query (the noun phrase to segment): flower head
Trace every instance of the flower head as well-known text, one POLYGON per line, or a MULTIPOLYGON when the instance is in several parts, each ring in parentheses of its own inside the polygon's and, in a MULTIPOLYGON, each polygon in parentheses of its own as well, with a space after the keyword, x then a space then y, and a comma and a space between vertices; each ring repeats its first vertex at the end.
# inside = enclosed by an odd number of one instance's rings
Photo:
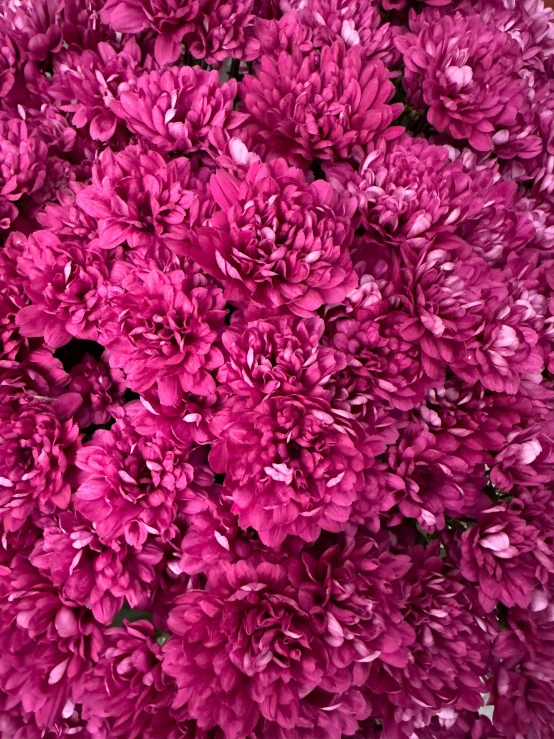
POLYGON ((388 72, 379 60, 366 63, 364 50, 359 46, 347 47, 341 39, 305 54, 296 48, 290 53, 283 51, 263 56, 255 76, 247 76, 242 84, 241 94, 250 116, 253 130, 272 152, 288 158, 301 166, 309 166, 313 159, 330 160, 350 157, 354 146, 363 146, 384 133, 403 108, 400 104, 389 104, 394 92, 388 72))
POLYGON ((329 184, 321 180, 309 183, 301 171, 287 166, 284 160, 278 159, 267 164, 255 163, 250 166, 241 181, 222 171, 211 178, 210 188, 219 208, 198 232, 197 241, 191 248, 190 254, 205 270, 225 283, 225 294, 230 300, 244 302, 251 300, 257 305, 274 310, 289 310, 297 315, 309 316, 323 304, 340 302, 357 281, 348 252, 353 233, 347 219, 353 205, 349 198, 342 200, 329 184))

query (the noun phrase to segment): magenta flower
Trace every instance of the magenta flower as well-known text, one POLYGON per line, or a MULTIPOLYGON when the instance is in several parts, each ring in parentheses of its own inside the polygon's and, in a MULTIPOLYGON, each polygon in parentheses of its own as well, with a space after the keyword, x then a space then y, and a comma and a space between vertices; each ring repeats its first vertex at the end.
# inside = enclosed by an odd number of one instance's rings
POLYGON ((302 603, 296 584, 289 582, 284 567, 263 563, 256 567, 241 561, 234 565, 224 563, 210 572, 205 590, 192 590, 176 598, 168 621, 172 634, 163 647, 162 670, 177 682, 178 692, 174 707, 186 706, 187 711, 204 730, 219 726, 227 738, 250 735, 283 739, 293 731, 295 736, 307 738, 316 727, 323 725, 332 739, 340 739, 341 722, 325 721, 325 709, 335 705, 340 712, 350 716, 350 729, 355 732, 358 718, 365 718, 369 712, 364 699, 353 702, 348 693, 353 677, 342 665, 349 665, 365 650, 345 645, 343 651, 337 631, 341 629, 333 615, 317 606, 321 615, 318 626, 310 614, 308 602, 302 603), (342 694, 347 694, 344 708, 340 706, 342 694))
POLYGON ((509 607, 516 605, 525 608, 529 606, 535 584, 535 572, 537 564, 532 554, 539 531, 527 522, 518 512, 517 507, 510 507, 503 504, 485 510, 477 519, 477 523, 462 534, 460 566, 462 573, 469 581, 478 583, 479 602, 489 612, 500 602, 509 607))
POLYGON ((293 316, 254 320, 236 319, 234 314, 231 328, 223 333, 222 341, 226 351, 227 362, 218 370, 218 379, 223 389, 248 401, 249 405, 257 405, 266 396, 277 393, 284 395, 300 393, 329 400, 332 393, 327 386, 332 375, 345 367, 345 361, 341 353, 329 347, 323 347, 319 343, 324 330, 324 322, 318 318, 303 319, 293 316))
POLYGON ((505 131, 509 135, 510 128, 516 124, 517 113, 524 100, 524 83, 519 75, 522 65, 521 53, 517 42, 485 21, 477 14, 465 15, 461 12, 451 15, 443 15, 432 10, 424 10, 420 16, 413 16, 410 24, 413 32, 397 37, 396 44, 403 54, 406 71, 404 83, 410 103, 417 108, 426 106, 428 121, 440 132, 448 132, 454 139, 465 140, 476 150, 486 152, 494 148, 495 134, 505 131))
POLYGON ((114 135, 118 121, 110 106, 121 90, 126 88, 135 77, 141 57, 140 49, 135 40, 130 40, 120 53, 104 41, 98 44, 98 53, 88 49, 81 54, 70 50, 56 62, 56 71, 50 93, 55 99, 61 110, 72 113, 72 123, 77 129, 89 126, 90 137, 94 140, 107 141, 114 135))
POLYGON ((161 435, 142 437, 133 429, 127 419, 122 418, 109 430, 97 430, 90 441, 78 453, 76 463, 81 472, 81 483, 76 492, 74 502, 76 510, 91 522, 102 544, 111 546, 115 551, 126 544, 140 552, 154 535, 162 542, 168 542, 176 533, 175 521, 179 510, 184 508, 187 501, 195 497, 195 466, 200 461, 192 457, 189 463, 189 454, 161 435))
POLYGON ((58 0, 7 0, 3 7, 1 15, 14 31, 13 38, 25 60, 43 61, 51 54, 60 50, 63 40, 60 12, 63 6, 58 0))
POLYGON ((216 388, 211 372, 223 364, 223 356, 217 344, 225 315, 222 292, 197 271, 187 275, 178 269, 166 275, 158 270, 151 271, 130 271, 121 282, 121 288, 114 292, 111 304, 115 314, 107 325, 103 339, 107 347, 110 366, 122 369, 129 387, 140 394, 155 387, 162 405, 171 406, 179 404, 184 393, 191 392, 200 395, 210 395, 216 388))
POLYGON ((26 290, 32 304, 24 307, 17 313, 16 321, 22 335, 26 337, 43 337, 49 347, 56 349, 66 344, 73 338, 96 340, 98 336, 97 322, 105 309, 105 303, 108 293, 108 269, 103 255, 88 251, 80 243, 63 243, 49 231, 35 231, 27 241, 18 260, 19 271, 26 277, 26 290))
POLYGON ((186 188, 190 177, 190 164, 187 159, 181 158, 166 162, 161 155, 153 151, 147 152, 136 146, 130 146, 115 154, 107 148, 93 167, 92 185, 78 192, 76 199, 77 204, 88 216, 96 220, 99 238, 93 244, 100 249, 111 249, 126 242, 130 248, 151 247, 158 241, 170 245, 183 239, 186 232, 184 222, 195 203, 195 194, 186 188))
POLYGON ((0 582, 1 617, 0 622, 0 688, 16 716, 20 705, 27 714, 31 714, 40 730, 38 737, 48 735, 49 728, 58 736, 56 730, 73 717, 75 705, 74 687, 75 681, 93 661, 98 659, 103 643, 101 630, 89 613, 64 602, 52 584, 30 565, 22 552, 13 558, 0 582))
POLYGON ((231 301, 249 301, 268 309, 278 310, 285 306, 296 315, 309 316, 323 304, 340 302, 357 281, 347 250, 353 236, 347 217, 352 214, 352 199, 341 199, 329 184, 321 180, 309 183, 301 171, 287 166, 281 158, 266 165, 258 163, 251 165, 241 181, 221 171, 211 179, 211 191, 219 209, 198 233, 197 242, 192 246, 191 255, 202 268, 225 284, 225 294, 231 301))
POLYGON ((8 119, 4 113, 0 118, 0 228, 7 229, 18 214, 17 204, 24 195, 31 195, 43 187, 46 177, 45 161, 47 153, 47 148, 43 140, 39 137, 30 133, 24 121, 16 118, 8 119))
POLYGON ((70 370, 69 386, 71 391, 79 394, 82 399, 82 404, 75 415, 75 420, 82 429, 92 425, 101 425, 107 423, 111 417, 118 414, 122 405, 121 399, 126 388, 122 373, 116 369, 111 369, 103 356, 99 362, 90 355, 86 354, 82 361, 70 370))
POLYGON ((394 293, 385 281, 378 282, 368 275, 362 275, 359 287, 348 294, 346 305, 332 309, 327 316, 327 342, 346 356, 346 368, 335 373, 332 381, 337 398, 353 410, 358 412, 376 403, 383 403, 402 410, 408 410, 423 399, 425 389, 430 383, 421 365, 421 349, 417 343, 405 339, 403 327, 409 318, 403 311, 396 309, 394 293))
POLYGON ((194 722, 187 720, 182 711, 172 711, 171 706, 177 691, 174 681, 161 671, 162 648, 157 640, 154 627, 144 620, 132 623, 126 623, 123 628, 114 628, 107 631, 108 645, 100 660, 87 674, 82 676, 78 690, 83 706, 83 717, 87 722, 87 728, 93 739, 99 739, 106 736, 123 739, 162 739, 210 739, 204 732, 196 732, 194 722))
POLYGON ((92 525, 83 518, 70 512, 64 512, 45 523, 42 539, 38 542, 30 556, 31 563, 59 588, 64 600, 90 608, 95 619, 101 624, 110 625, 126 600, 131 608, 148 609, 157 584, 156 566, 163 558, 163 550, 157 541, 136 549, 123 542, 109 546, 103 545, 92 525))
POLYGON ((226 473, 225 491, 233 500, 233 512, 237 514, 242 528, 253 527, 267 546, 279 546, 288 534, 300 537, 306 541, 314 541, 322 530, 337 532, 343 530, 362 480, 364 431, 344 412, 334 410, 324 401, 298 396, 271 396, 256 407, 237 416, 232 412, 223 412, 215 418, 212 427, 219 440, 210 452, 210 463, 217 473, 226 473))
POLYGON ((115 31, 127 34, 135 34, 147 29, 154 29, 157 33, 155 48, 156 61, 161 65, 177 61, 181 54, 181 43, 184 33, 191 28, 191 22, 197 18, 207 0, 195 0, 184 5, 178 0, 108 0, 103 7, 101 14, 102 20, 112 26, 115 31))
POLYGON ((388 72, 379 60, 366 63, 363 49, 358 45, 347 48, 342 39, 305 55, 297 47, 291 53, 283 52, 263 56, 255 76, 247 76, 242 84, 241 93, 246 108, 250 114, 253 130, 272 152, 288 158, 300 166, 309 165, 313 159, 330 160, 350 157, 354 146, 364 146, 384 133, 403 108, 400 104, 389 104, 394 92, 388 72))
POLYGON ((434 438, 425 425, 412 423, 403 430, 398 444, 389 450, 389 466, 403 482, 403 486, 396 495, 401 515, 416 519, 425 532, 445 528, 445 514, 458 517, 470 512, 479 501, 485 481, 484 476, 480 469, 472 476, 470 466, 459 456, 451 454, 449 445, 434 438))
POLYGON ((79 429, 71 417, 80 404, 80 397, 72 392, 51 401, 20 392, 10 397, 4 389, 0 406, 0 515, 4 531, 16 531, 36 509, 45 514, 68 507, 75 475, 74 464, 77 451, 80 445, 79 429))
POLYGON ((507 620, 507 628, 498 635, 494 645, 494 655, 497 659, 491 702, 495 705, 494 722, 500 735, 515 739, 518 734, 539 737, 548 736, 553 718, 554 693, 552 667, 553 607, 546 594, 536 592, 530 610, 524 610, 517 607, 510 610, 507 620))
POLYGON ((190 29, 185 34, 183 40, 195 59, 203 59, 209 64, 217 64, 230 57, 249 61, 258 57, 260 49, 260 43, 254 31, 255 14, 253 0, 233 0, 233 2, 223 2, 219 0, 208 0, 204 7, 202 14, 198 16, 190 29))
POLYGON ((169 67, 160 72, 154 70, 141 76, 109 104, 111 111, 126 124, 131 131, 141 136, 162 152, 176 151, 190 153, 198 150, 219 151, 235 129, 248 117, 232 110, 237 91, 237 84, 234 79, 220 85, 218 72, 204 70, 197 66, 185 67, 169 67))

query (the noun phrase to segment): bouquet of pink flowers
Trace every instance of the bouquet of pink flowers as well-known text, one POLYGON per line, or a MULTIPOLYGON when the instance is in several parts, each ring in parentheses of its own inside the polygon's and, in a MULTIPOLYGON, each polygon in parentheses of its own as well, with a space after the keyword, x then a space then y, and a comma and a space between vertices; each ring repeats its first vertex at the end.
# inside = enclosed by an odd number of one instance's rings
POLYGON ((0 4, 0 739, 554 739, 554 13, 537 0, 4 0, 0 4))

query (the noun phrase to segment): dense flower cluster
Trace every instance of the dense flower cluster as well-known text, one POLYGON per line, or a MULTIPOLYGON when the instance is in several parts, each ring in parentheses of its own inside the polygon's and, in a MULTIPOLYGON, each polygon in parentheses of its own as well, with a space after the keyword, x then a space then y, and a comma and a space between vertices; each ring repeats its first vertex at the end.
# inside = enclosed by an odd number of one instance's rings
POLYGON ((0 3, 0 739, 554 739, 554 13, 535 0, 5 0, 0 3))

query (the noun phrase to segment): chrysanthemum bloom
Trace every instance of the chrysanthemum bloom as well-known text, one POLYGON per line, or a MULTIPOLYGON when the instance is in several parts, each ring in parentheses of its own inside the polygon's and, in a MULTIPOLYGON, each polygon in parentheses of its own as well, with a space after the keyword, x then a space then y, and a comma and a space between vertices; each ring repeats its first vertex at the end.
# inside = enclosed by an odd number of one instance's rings
POLYGON ((137 146, 130 146, 115 154, 109 149, 104 150, 93 168, 92 185, 77 193, 77 205, 90 217, 96 219, 98 230, 98 239, 94 243, 101 249, 111 249, 126 242, 130 248, 149 247, 159 240, 170 245, 181 240, 186 232, 183 223, 188 213, 195 203, 195 194, 187 188, 190 175, 190 162, 183 157, 166 162, 158 152, 144 150, 137 146))
POLYGON ((25 60, 44 61, 51 54, 60 50, 63 42, 61 11, 63 4, 58 0, 8 0, 3 5, 1 16, 14 31, 13 38, 25 60))
POLYGON ((217 64, 230 57, 247 61, 257 58, 260 48, 260 43, 254 31, 254 25, 255 17, 253 0, 235 0, 231 2, 219 0, 207 0, 202 13, 197 17, 190 30, 185 33, 183 41, 192 55, 196 59, 204 59, 207 64, 217 64))
POLYGON ((361 224, 377 239, 398 247, 408 238, 415 249, 441 233, 453 233, 466 238, 472 246, 479 247, 494 257, 499 256, 493 242, 500 242, 504 251, 520 246, 522 238, 532 239, 533 231, 528 215, 517 211, 518 197, 515 183, 503 181, 497 163, 491 160, 483 163, 478 162, 475 153, 468 149, 459 154, 450 147, 433 145, 423 138, 415 138, 405 135, 389 142, 382 140, 369 152, 356 173, 348 164, 332 164, 325 167, 327 175, 332 182, 337 182, 358 198, 361 224))
POLYGON ((371 694, 375 692, 375 716, 384 721, 384 737, 420 735, 417 729, 426 726, 434 716, 450 717, 453 723, 457 711, 464 709, 476 711, 483 705, 482 694, 486 692, 485 678, 489 667, 491 638, 483 624, 481 611, 473 606, 470 592, 462 583, 459 572, 446 565, 437 541, 426 547, 414 546, 408 550, 412 565, 402 582, 407 599, 402 614, 415 636, 408 648, 410 655, 403 665, 392 662, 388 665, 379 659, 370 664, 370 675, 367 684, 371 694))
POLYGON ((97 235, 97 223, 95 219, 87 215, 76 203, 77 195, 88 186, 80 182, 67 182, 67 189, 59 190, 56 194, 56 201, 47 203, 41 211, 36 216, 38 222, 44 230, 49 231, 63 241, 80 241, 85 242, 94 240, 97 235))
POLYGON ((139 550, 121 542, 111 547, 103 545, 92 525, 82 517, 70 512, 62 512, 59 516, 41 521, 43 534, 30 556, 31 563, 59 588, 64 599, 89 608, 99 623, 109 625, 126 600, 131 608, 145 609, 149 607, 153 593, 157 586, 156 566, 163 558, 163 549, 157 541, 151 541, 139 550))
POLYGON ((110 301, 115 315, 108 323, 102 339, 108 348, 109 365, 123 370, 128 386, 134 391, 142 394, 151 388, 156 389, 161 403, 168 406, 178 405, 186 392, 209 396, 216 388, 211 372, 223 364, 223 356, 217 344, 224 322, 225 312, 222 291, 197 271, 187 275, 179 269, 166 274, 154 269, 150 271, 132 271, 122 280, 120 288, 110 301))
POLYGON ((516 605, 525 608, 529 607, 533 591, 537 584, 536 574, 538 563, 533 554, 539 532, 537 528, 529 524, 522 515, 517 505, 508 506, 503 503, 486 510, 478 516, 477 523, 463 533, 461 543, 461 556, 460 567, 463 575, 468 581, 478 583, 479 600, 484 609, 491 612, 500 602, 509 607, 516 605))
POLYGON ((191 28, 191 22, 197 18, 207 0, 195 0, 184 5, 180 0, 108 0, 103 7, 101 14, 102 20, 112 26, 115 31, 127 34, 135 34, 148 29, 154 29, 157 33, 155 48, 156 61, 161 65, 177 61, 181 54, 181 43, 184 33, 191 28))
MULTIPOLYGON (((285 568, 267 563, 255 567, 244 561, 235 564, 223 563, 210 572, 205 590, 192 590, 176 598, 168 622, 172 634, 163 647, 163 671, 176 680, 179 689, 174 707, 184 706, 201 728, 221 727, 226 738, 253 736, 260 739, 304 738, 315 734, 302 731, 318 725, 317 716, 327 709, 340 711, 340 696, 348 691, 353 681, 352 671, 343 668, 365 654, 362 645, 359 652, 345 644, 343 649, 335 628, 336 620, 318 604, 311 611, 300 601, 298 588, 288 580, 285 568)), ((319 735, 339 739, 341 726, 336 726, 332 733, 319 735)), ((362 705, 359 718, 367 717, 367 708, 362 700, 362 705)), ((350 713, 352 706, 345 706, 346 714, 350 713)))
MULTIPOLYGON (((268 558, 268 551, 260 542, 256 535, 241 529, 238 524, 237 517, 231 511, 231 501, 221 499, 221 490, 215 485, 209 495, 203 497, 188 507, 191 511, 187 516, 188 527, 182 539, 175 559, 169 565, 171 571, 191 575, 206 573, 213 567, 224 561, 235 563, 242 559, 252 563, 268 558)), ((280 550, 276 550, 276 562, 280 561, 282 554, 280 550)))
POLYGON ((535 374, 542 371, 545 363, 544 354, 539 344, 539 337, 533 328, 534 316, 524 301, 517 300, 507 289, 505 285, 495 287, 493 282, 498 276, 490 272, 481 309, 482 321, 479 332, 471 344, 466 345, 466 351, 457 353, 453 358, 452 365, 456 373, 470 385, 479 380, 486 389, 496 392, 516 393, 520 387, 522 376, 535 374))
POLYGON ((67 51, 56 60, 54 77, 49 92, 63 111, 72 113, 72 124, 79 129, 89 125, 90 138, 104 142, 108 141, 115 133, 118 119, 110 108, 111 103, 121 90, 126 88, 130 80, 134 80, 141 57, 141 52, 135 40, 131 39, 119 53, 106 42, 98 43, 97 52, 87 49, 80 54, 75 51, 67 51))
POLYGON ((337 532, 343 529, 361 482, 364 465, 364 435, 360 426, 350 419, 350 414, 332 409, 327 402, 300 396, 272 396, 252 410, 239 414, 223 412, 214 420, 212 427, 219 440, 212 448, 209 461, 216 472, 226 473, 225 490, 233 499, 233 512, 238 514, 241 528, 255 528, 264 544, 275 547, 281 544, 288 534, 298 536, 307 541, 314 541, 322 529, 337 532))
POLYGON ((137 621, 120 628, 114 628, 106 631, 107 647, 98 663, 88 672, 81 676, 77 690, 82 706, 83 717, 87 722, 87 728, 93 739, 102 739, 107 736, 120 739, 211 739, 203 732, 196 732, 194 722, 178 718, 185 712, 171 711, 171 705, 177 691, 175 683, 161 668, 162 647, 157 639, 154 627, 148 621, 137 621))
POLYGON ((222 339, 226 352, 227 362, 217 371, 220 387, 247 400, 249 405, 257 405, 264 397, 278 392, 282 395, 299 394, 330 399, 331 392, 328 386, 331 376, 345 367, 345 357, 332 347, 325 347, 320 344, 324 329, 324 322, 319 318, 304 319, 289 315, 249 321, 247 317, 239 318, 234 314, 230 329, 224 332, 222 339))
POLYGON ((341 39, 318 50, 313 50, 305 55, 297 47, 290 53, 271 54, 262 57, 256 76, 246 76, 241 87, 241 95, 249 113, 253 129, 270 150, 302 166, 309 166, 313 159, 332 160, 349 157, 354 146, 363 146, 384 133, 403 108, 401 104, 389 104, 395 90, 387 70, 379 60, 366 63, 364 50, 358 45, 347 48, 341 39))
MULTIPOLYGON (((278 25, 285 30, 287 25, 292 25, 290 21, 302 28, 305 34, 309 29, 312 35, 312 43, 315 49, 332 43, 340 37, 348 48, 359 44, 364 51, 367 60, 380 59, 388 68, 397 62, 400 55, 394 44, 394 38, 399 28, 381 22, 381 15, 376 3, 367 3, 361 0, 286 0, 280 4, 287 12, 278 25)), ((290 51, 292 47, 282 37, 280 29, 278 44, 270 42, 278 39, 265 27, 259 29, 266 31, 263 37, 260 35, 263 53, 278 51, 285 47, 290 51)))
POLYGON ((552 644, 554 637, 554 605, 544 593, 536 592, 530 609, 513 608, 508 612, 506 628, 498 635, 494 645, 494 655, 498 661, 495 667, 495 675, 490 702, 495 705, 494 723, 502 737, 514 739, 520 736, 547 738, 551 731, 554 719, 554 675, 552 665, 552 644))
POLYGON ((365 268, 369 274, 386 277, 393 285, 393 299, 401 308, 406 320, 398 327, 402 339, 420 346, 422 367, 431 382, 442 381, 446 363, 458 362, 464 368, 467 354, 471 362, 470 346, 478 346, 477 336, 483 329, 483 314, 488 300, 498 294, 506 294, 499 277, 494 275, 484 260, 473 255, 468 245, 455 237, 447 235, 442 241, 428 243, 418 251, 405 242, 400 251, 389 249, 372 240, 363 244, 363 237, 356 253, 369 260, 365 268))
POLYGON ((532 413, 529 402, 519 397, 486 391, 480 383, 469 385, 450 373, 442 386, 429 389, 424 402, 415 409, 414 415, 422 419, 435 437, 440 447, 461 458, 472 468, 478 465, 487 464, 492 467, 493 459, 492 452, 498 452, 507 446, 509 437, 522 418, 532 413))
POLYGON ((34 193, 42 187, 46 178, 46 165, 47 148, 41 138, 29 132, 26 123, 20 119, 7 117, 5 113, 0 118, 0 228, 5 229, 9 228, 13 220, 17 217, 18 211, 16 204, 23 196, 34 193))
POLYGON ((70 370, 70 390, 79 394, 83 403, 75 415, 75 420, 82 429, 92 425, 101 425, 107 423, 112 415, 116 415, 122 404, 121 399, 126 387, 121 371, 110 367, 103 357, 99 362, 87 353, 82 361, 70 370))
POLYGON ((80 397, 73 393, 69 393, 49 402, 45 399, 23 394, 10 397, 2 393, 0 407, 0 517, 5 531, 14 531, 21 527, 27 517, 37 509, 44 513, 51 513, 57 508, 66 509, 69 503, 74 472, 73 466, 77 450, 80 444, 78 426, 70 418, 80 403, 80 397))
POLYGON ((48 728, 54 730, 72 716, 75 704, 73 692, 75 681, 91 663, 99 658, 103 640, 100 628, 89 612, 63 601, 55 587, 34 568, 30 564, 22 552, 14 557, 0 581, 0 688, 7 697, 7 706, 15 708, 16 713, 20 704, 26 712, 33 714, 35 722, 42 731, 39 736, 47 735, 48 728))
POLYGON ((428 121, 440 132, 448 132, 454 139, 465 140, 477 151, 491 151, 494 147, 494 133, 507 130, 515 124, 519 106, 523 105, 525 84, 519 75, 522 64, 522 56, 517 42, 482 19, 478 14, 466 15, 462 13, 442 15, 430 9, 417 16, 412 16, 410 24, 415 32, 397 36, 396 43, 402 54, 406 68, 404 83, 410 103, 417 108, 426 106, 428 121))
POLYGON ((167 67, 161 73, 155 70, 142 75, 113 101, 110 107, 117 117, 124 121, 131 131, 141 136, 158 149, 165 152, 174 151, 189 153, 199 150, 219 150, 222 142, 247 118, 246 114, 233 111, 234 100, 237 93, 237 82, 233 79, 221 84, 217 71, 207 71, 198 66, 167 67))
POLYGON ((530 424, 528 428, 522 429, 515 428, 507 437, 505 445, 495 457, 491 472, 491 482, 502 490, 508 492, 517 484, 531 488, 551 483, 554 478, 554 470, 552 466, 554 459, 554 448, 552 440, 552 433, 554 429, 554 420, 551 412, 542 419, 530 424))
POLYGON ((421 365, 421 349, 418 343, 405 340, 402 327, 408 320, 408 314, 397 308, 397 301, 390 283, 375 279, 369 275, 362 275, 359 287, 348 294, 346 305, 334 307, 326 316, 326 334, 325 341, 346 356, 346 368, 333 376, 331 380, 337 398, 357 412, 362 411, 367 404, 376 402, 407 411, 424 398, 425 389, 430 382, 421 365))
POLYGON ((448 443, 442 445, 429 431, 425 424, 410 423, 402 432, 398 444, 389 450, 389 466, 403 482, 403 487, 397 494, 399 511, 404 516, 417 519, 421 527, 426 531, 445 528, 445 514, 458 517, 471 511, 478 502, 481 494, 479 490, 485 486, 484 474, 479 468, 473 476, 471 468, 461 457, 451 454, 448 443))
POLYGON ((195 495, 193 482, 195 475, 194 463, 199 464, 199 460, 188 460, 188 453, 179 448, 169 439, 159 434, 153 437, 140 437, 126 419, 122 418, 109 430, 97 430, 90 441, 78 452, 76 464, 82 472, 81 483, 75 494, 74 504, 77 511, 90 521, 103 544, 125 543, 139 550, 145 545, 150 534, 156 536, 162 541, 169 541, 176 532, 174 522, 180 507, 195 495))
POLYGON ((214 440, 214 435, 210 428, 213 419, 223 406, 222 398, 216 390, 208 395, 197 395, 191 392, 183 393, 179 403, 169 406, 161 402, 157 387, 154 386, 143 394, 139 400, 126 404, 126 411, 138 432, 142 434, 154 434, 158 432, 173 439, 182 447, 187 449, 196 444, 204 445, 210 443, 214 440))
POLYGON ((108 293, 108 268, 103 255, 89 251, 80 243, 63 243, 49 231, 35 231, 28 239, 18 260, 19 272, 26 277, 25 288, 32 304, 20 310, 16 318, 21 334, 26 337, 43 337, 49 347, 56 349, 68 343, 73 338, 94 340, 98 338, 97 322, 102 314, 108 293))
POLYGON ((258 305, 273 310, 285 308, 298 315, 310 317, 323 303, 340 303, 357 282, 348 251, 352 238, 352 230, 348 220, 355 205, 351 199, 341 199, 329 184, 320 179, 309 184, 301 170, 287 166, 284 160, 278 159, 267 164, 257 163, 250 166, 241 182, 225 172, 220 172, 211 179, 212 195, 220 208, 200 231, 189 253, 202 268, 225 284, 225 297, 235 302, 253 302, 258 305))
POLYGON ((8 252, 5 248, 0 251, 0 361, 4 367, 7 362, 11 363, 23 360, 29 351, 29 341, 22 336, 16 323, 16 316, 22 308, 29 304, 29 299, 25 293, 22 276, 17 271, 14 257, 16 253, 8 252))
POLYGON ((15 82, 15 74, 17 67, 17 56, 15 47, 8 31, 9 26, 4 22, 0 22, 0 95, 3 100, 7 97, 15 82))

